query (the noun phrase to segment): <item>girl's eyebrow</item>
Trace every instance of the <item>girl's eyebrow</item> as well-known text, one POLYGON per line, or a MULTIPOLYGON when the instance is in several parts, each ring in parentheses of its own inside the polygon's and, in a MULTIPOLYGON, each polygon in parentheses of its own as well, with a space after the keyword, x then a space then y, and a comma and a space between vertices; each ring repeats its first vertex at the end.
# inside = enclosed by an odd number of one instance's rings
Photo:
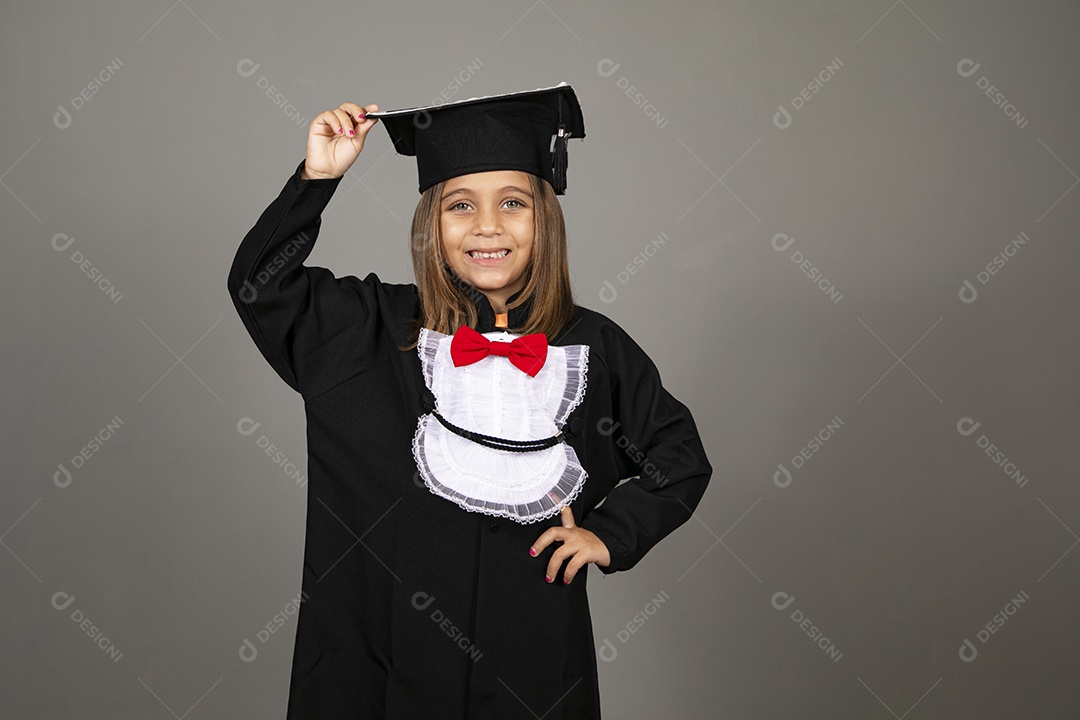
MULTIPOLYGON (((518 192, 531 198, 532 194, 528 191, 514 185, 508 185, 498 190, 499 193, 510 191, 518 192)), ((472 189, 464 187, 458 188, 443 195, 441 199, 444 200, 456 194, 466 193, 473 193, 472 189)))

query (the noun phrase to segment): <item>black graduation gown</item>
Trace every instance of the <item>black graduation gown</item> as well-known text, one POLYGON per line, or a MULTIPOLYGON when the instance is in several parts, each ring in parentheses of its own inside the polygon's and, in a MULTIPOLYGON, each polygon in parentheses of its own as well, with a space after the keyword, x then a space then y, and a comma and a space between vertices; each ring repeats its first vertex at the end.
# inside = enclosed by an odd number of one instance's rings
MULTIPOLYGON (((302 584, 305 599, 298 614, 287 714, 288 720, 344 718, 550 720, 600 717, 596 656, 586 590, 589 573, 630 570, 652 546, 690 518, 712 474, 691 412, 664 389, 654 363, 626 332, 604 315, 576 305, 572 323, 549 344, 589 344, 586 396, 574 412, 579 433, 568 440, 589 476, 571 507, 578 525, 594 532, 608 547, 612 562, 605 568, 585 566, 570 584, 544 582, 546 564, 560 543, 554 542, 535 558, 527 550, 546 528, 561 525, 559 515, 529 524, 469 511, 429 491, 419 475, 411 448, 426 389, 418 352, 395 349, 407 343, 408 321, 419 314, 417 286, 382 282, 377 275, 336 277, 327 269, 304 265, 319 231, 321 214, 341 180, 302 180, 303 161, 239 246, 228 277, 228 289, 241 319, 264 358, 303 399, 306 413, 308 464, 306 531, 302 584)), ((494 331, 494 311, 478 292, 479 332, 494 331)), ((513 328, 529 310, 525 306, 508 311, 513 328)))

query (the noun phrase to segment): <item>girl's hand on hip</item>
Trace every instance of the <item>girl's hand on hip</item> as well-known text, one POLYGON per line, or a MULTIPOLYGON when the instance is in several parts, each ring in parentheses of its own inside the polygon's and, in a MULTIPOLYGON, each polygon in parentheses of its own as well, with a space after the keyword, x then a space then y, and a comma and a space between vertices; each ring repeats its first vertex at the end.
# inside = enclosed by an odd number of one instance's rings
POLYGON ((548 564, 546 578, 548 583, 553 582, 564 560, 570 559, 564 571, 564 584, 568 584, 573 578, 581 567, 590 562, 603 566, 610 564, 609 550, 602 540, 589 530, 576 526, 571 508, 567 506, 561 510, 562 527, 552 527, 547 529, 530 548, 530 554, 537 557, 552 541, 561 541, 562 545, 553 554, 548 564))

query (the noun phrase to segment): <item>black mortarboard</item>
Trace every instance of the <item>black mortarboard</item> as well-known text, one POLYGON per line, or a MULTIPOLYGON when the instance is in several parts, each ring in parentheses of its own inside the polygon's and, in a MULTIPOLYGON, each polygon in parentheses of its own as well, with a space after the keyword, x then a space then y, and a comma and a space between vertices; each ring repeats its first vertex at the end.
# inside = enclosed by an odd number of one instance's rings
POLYGON ((494 170, 520 170, 545 178, 559 196, 565 193, 568 137, 583 138, 585 133, 581 110, 573 88, 564 82, 556 86, 500 95, 476 97, 451 103, 369 113, 368 117, 378 118, 384 125, 398 153, 417 157, 420 193, 441 181, 465 174, 494 170))

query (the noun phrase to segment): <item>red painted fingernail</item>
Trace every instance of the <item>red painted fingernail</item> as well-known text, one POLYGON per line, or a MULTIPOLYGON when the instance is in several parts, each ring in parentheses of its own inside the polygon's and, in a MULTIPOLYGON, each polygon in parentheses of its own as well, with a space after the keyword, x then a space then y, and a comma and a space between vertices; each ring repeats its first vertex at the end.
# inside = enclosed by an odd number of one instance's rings
POLYGON ((364 119, 366 117, 365 113, 362 112, 358 114, 358 118, 360 119, 364 119))
POLYGON ((566 584, 568 584, 570 581, 564 577, 563 583, 566 584))
POLYGON ((535 550, 534 549, 530 547, 529 551, 530 555, 535 556, 536 554, 535 550))
POLYGON ((351 128, 349 131, 349 135, 355 135, 355 133, 351 128))
POLYGON ((339 132, 343 132, 343 129, 340 125, 339 128, 336 130, 339 132))
POLYGON ((546 582, 550 583, 552 582, 552 578, 545 576, 545 578, 546 582))

